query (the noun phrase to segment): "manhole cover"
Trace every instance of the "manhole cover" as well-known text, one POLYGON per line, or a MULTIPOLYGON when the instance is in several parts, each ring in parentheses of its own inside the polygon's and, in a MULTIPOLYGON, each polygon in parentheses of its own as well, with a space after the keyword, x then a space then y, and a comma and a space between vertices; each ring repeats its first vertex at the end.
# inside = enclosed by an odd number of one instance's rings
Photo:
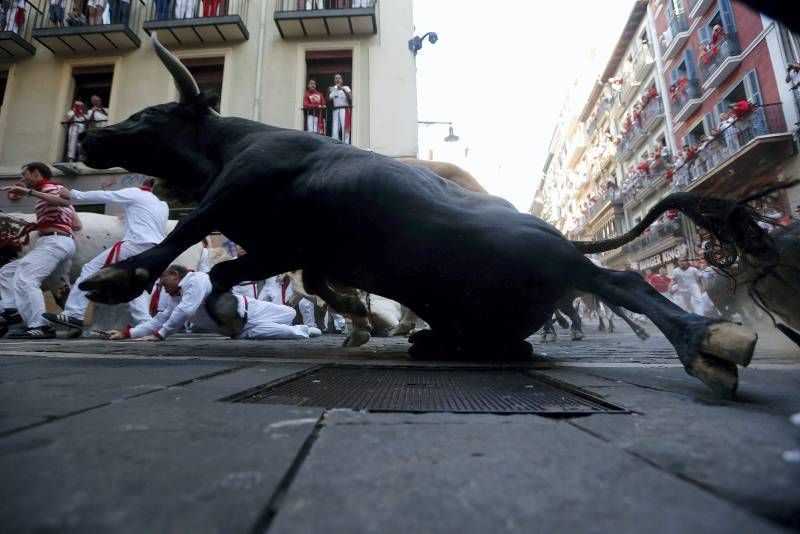
POLYGON ((325 366, 311 369, 303 374, 260 386, 225 399, 233 402, 237 402, 364 410, 379 412, 444 412, 512 414, 566 414, 627 413, 626 409, 612 404, 592 395, 531 371, 519 369, 449 368, 396 368, 353 366, 325 366))

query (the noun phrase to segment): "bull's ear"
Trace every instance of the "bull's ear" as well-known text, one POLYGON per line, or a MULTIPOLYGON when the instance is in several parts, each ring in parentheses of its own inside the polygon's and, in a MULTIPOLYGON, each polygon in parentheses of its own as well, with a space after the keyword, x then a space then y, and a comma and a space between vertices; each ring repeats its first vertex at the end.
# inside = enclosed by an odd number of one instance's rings
POLYGON ((192 103, 198 100, 200 93, 198 86, 192 75, 182 62, 161 44, 157 37, 157 32, 153 31, 151 38, 155 51, 159 58, 173 77, 174 82, 179 92, 179 103, 192 103))

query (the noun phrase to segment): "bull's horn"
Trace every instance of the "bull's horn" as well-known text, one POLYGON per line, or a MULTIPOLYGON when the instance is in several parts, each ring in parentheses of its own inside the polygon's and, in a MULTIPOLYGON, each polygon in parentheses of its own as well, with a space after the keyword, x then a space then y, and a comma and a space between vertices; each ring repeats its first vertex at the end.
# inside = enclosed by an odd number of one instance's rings
POLYGON ((156 52, 160 59, 172 76, 180 95, 179 100, 180 103, 187 103, 201 93, 196 82, 189 70, 182 64, 180 60, 161 44, 157 38, 156 32, 154 30, 151 35, 151 39, 156 52))

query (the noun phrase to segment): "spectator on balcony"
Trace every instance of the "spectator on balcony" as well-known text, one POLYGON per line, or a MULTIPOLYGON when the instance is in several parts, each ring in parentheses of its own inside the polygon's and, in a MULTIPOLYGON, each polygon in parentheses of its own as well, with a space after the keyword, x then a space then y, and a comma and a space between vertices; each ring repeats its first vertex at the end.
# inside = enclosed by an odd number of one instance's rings
POLYGON ((88 113, 87 128, 94 128, 106 126, 108 119, 108 110, 102 106, 102 99, 97 95, 92 95, 90 99, 92 106, 88 113))
POLYGON ((175 19, 185 19, 192 18, 196 17, 197 7, 197 0, 175 0, 175 19))
POLYGON ((6 16, 5 31, 16 33, 20 33, 20 32, 24 25, 26 15, 25 11, 26 3, 25 5, 26 0, 11 0, 9 8, 6 11, 6 16))
POLYGON ((127 24, 130 16, 130 0, 109 0, 111 15, 111 24, 127 24))
POLYGON ((66 21, 67 25, 72 27, 81 26, 87 26, 87 20, 86 16, 82 13, 78 7, 74 7, 70 15, 68 15, 66 21))
POLYGON ((719 24, 715 24, 712 29, 711 36, 711 43, 712 47, 719 47, 727 35, 723 27, 719 24))
POLYGON ((317 88, 316 80, 309 79, 307 85, 307 89, 304 94, 303 103, 306 119, 306 131, 322 134, 326 133, 325 123, 326 101, 325 97, 317 88))
POLYGON ((155 16, 156 20, 167 20, 169 17, 169 0, 155 0, 155 16))
POLYGON ((203 17, 215 17, 220 16, 225 13, 220 11, 221 4, 221 0, 202 0, 203 4, 203 17))
POLYGON ((64 16, 65 14, 66 0, 50 0, 49 15, 49 19, 53 26, 58 27, 64 27, 64 16))
POLYGON ((76 100, 73 104, 72 108, 67 112, 66 124, 68 124, 67 137, 67 161, 74 162, 78 157, 78 140, 79 134, 85 130, 88 118, 85 112, 85 104, 80 100, 76 100))
POLYGON ((324 9, 324 0, 298 0, 298 10, 302 10, 304 5, 306 11, 317 9, 324 9))
POLYGON ((800 87, 800 62, 792 62, 787 65, 787 73, 785 81, 791 85, 791 89, 794 89, 800 87))
POLYGON ((88 19, 89 25, 102 25, 103 23, 102 17, 106 6, 105 0, 87 0, 88 12, 89 14, 88 19))
POLYGON ((334 85, 328 89, 328 97, 331 103, 333 109, 332 118, 332 130, 331 137, 348 144, 350 143, 351 120, 351 112, 350 107, 352 99, 352 89, 348 86, 344 85, 342 75, 338 73, 334 77, 334 85))

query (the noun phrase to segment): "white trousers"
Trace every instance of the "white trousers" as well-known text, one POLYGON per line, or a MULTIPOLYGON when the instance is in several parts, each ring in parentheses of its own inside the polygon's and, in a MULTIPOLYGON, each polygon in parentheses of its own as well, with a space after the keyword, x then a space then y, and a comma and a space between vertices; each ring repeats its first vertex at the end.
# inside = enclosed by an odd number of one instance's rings
POLYGON ((315 316, 315 306, 312 302, 305 298, 302 298, 298 304, 299 309, 305 325, 311 327, 317 327, 315 316))
POLYGON ((686 311, 699 315, 703 315, 703 306, 699 290, 690 290, 680 291, 680 290, 673 294, 673 302, 686 311))
POLYGON ((16 6, 9 8, 6 14, 6 22, 5 31, 11 31, 9 32, 19 33, 19 29, 18 25, 16 21, 17 12, 20 8, 16 6))
MULTIPOLYGON (((89 303, 86 292, 78 288, 79 284, 97 272, 104 266, 110 251, 106 250, 84 265, 78 278, 71 290, 65 306, 64 312, 67 316, 83 320, 89 303)), ((150 297, 148 293, 143 292, 140 296, 129 302, 129 309, 134 323, 138 324, 150 320, 150 315, 148 310, 150 297)), ((123 241, 119 251, 119 257, 114 261, 120 261, 138 254, 151 248, 155 245, 151 243, 134 243, 123 241)))
POLYGON ((346 130, 346 116, 347 108, 336 108, 332 110, 332 117, 333 117, 331 138, 340 140, 346 144, 350 144, 350 132, 346 130))
POLYGON ((45 311, 44 297, 40 287, 42 282, 64 261, 68 261, 75 254, 75 243, 71 237, 53 235, 39 238, 34 245, 23 258, 11 262, 0 268, 0 296, 3 308, 16 308, 27 326, 31 328, 44 326, 49 323, 41 316, 45 311))
POLYGON ((296 313, 293 308, 280 304, 265 301, 248 299, 247 321, 243 330, 236 338, 243 339, 283 339, 287 340, 300 339, 307 339, 309 335, 308 325, 292 325, 296 313))
POLYGON ((193 18, 195 15, 198 0, 176 0, 175 7, 175 18, 180 19, 193 18))
POLYGON ((67 155, 70 160, 75 160, 78 156, 78 137, 85 129, 85 124, 81 122, 77 122, 70 124, 68 131, 68 146, 67 155))

